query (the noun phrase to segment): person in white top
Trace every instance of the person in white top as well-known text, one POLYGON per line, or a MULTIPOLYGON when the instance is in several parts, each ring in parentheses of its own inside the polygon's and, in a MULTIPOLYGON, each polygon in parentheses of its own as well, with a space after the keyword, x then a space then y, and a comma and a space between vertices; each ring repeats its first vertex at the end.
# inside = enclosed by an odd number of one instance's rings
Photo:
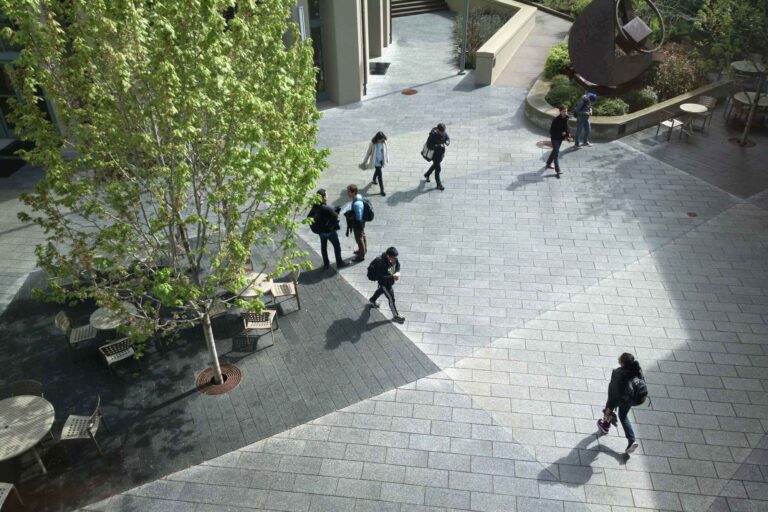
POLYGON ((382 169, 388 161, 387 136, 379 130, 370 142, 362 163, 360 165, 360 169, 375 169, 372 180, 372 184, 378 184, 380 188, 380 192, 382 196, 386 196, 384 189, 382 169))

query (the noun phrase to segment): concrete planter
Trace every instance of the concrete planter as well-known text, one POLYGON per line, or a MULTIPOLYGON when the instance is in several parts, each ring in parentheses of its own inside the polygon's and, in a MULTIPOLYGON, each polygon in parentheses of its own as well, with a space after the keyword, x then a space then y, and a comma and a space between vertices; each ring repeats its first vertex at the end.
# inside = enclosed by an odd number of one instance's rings
MULTIPOLYGON (((669 117, 668 112, 678 113, 680 104, 694 101, 696 97, 704 95, 708 96, 721 97, 726 96, 731 80, 720 80, 638 111, 620 116, 592 116, 591 121, 592 133, 591 138, 606 140, 614 140, 649 127, 657 125, 660 121, 669 117)), ((525 114, 527 119, 537 126, 548 131, 552 120, 557 115, 558 110, 547 103, 545 97, 550 89, 550 82, 538 79, 529 92, 525 104, 525 114)), ((571 119, 568 124, 575 130, 575 119, 571 119)))

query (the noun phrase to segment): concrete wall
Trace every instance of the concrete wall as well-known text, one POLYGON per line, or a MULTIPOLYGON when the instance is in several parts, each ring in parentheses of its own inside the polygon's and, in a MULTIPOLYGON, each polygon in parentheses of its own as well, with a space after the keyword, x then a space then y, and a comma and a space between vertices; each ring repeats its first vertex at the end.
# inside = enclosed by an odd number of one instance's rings
POLYGON ((370 58, 374 58, 382 56, 383 52, 385 35, 384 28, 385 11, 384 13, 384 0, 367 0, 368 32, 368 54, 370 58))
MULTIPOLYGON (((470 11, 481 8, 503 13, 515 12, 512 18, 478 50, 476 60, 475 81, 476 85, 491 85, 498 77, 534 28, 535 22, 536 8, 531 6, 522 4, 513 0, 469 0, 470 11)), ((463 14, 464 10, 464 0, 447 0, 449 7, 458 13, 463 14)))
MULTIPOLYGON (((731 80, 724 80, 704 86, 641 110, 621 116, 595 116, 591 117, 592 138, 608 140, 614 140, 658 124, 661 121, 670 117, 669 113, 680 115, 679 105, 688 102, 695 102, 695 98, 702 95, 720 97, 726 96, 731 80)), ((540 128, 548 131, 553 118, 557 115, 558 110, 546 102, 545 97, 550 88, 550 83, 539 79, 530 90, 525 103, 525 114, 527 119, 540 128)), ((568 124, 575 131, 575 120, 571 119, 568 124)))
POLYGON ((362 15, 359 0, 325 0, 321 5, 323 21, 323 46, 325 54, 325 67, 326 87, 330 100, 338 104, 344 104, 360 101, 363 95, 363 84, 367 70, 367 57, 363 53, 363 31, 360 20, 362 15))

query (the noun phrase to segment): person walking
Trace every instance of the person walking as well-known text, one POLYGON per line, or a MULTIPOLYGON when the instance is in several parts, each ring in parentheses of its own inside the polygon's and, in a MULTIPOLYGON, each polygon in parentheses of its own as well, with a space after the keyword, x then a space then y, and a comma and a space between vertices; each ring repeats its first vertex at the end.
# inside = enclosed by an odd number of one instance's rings
POLYGON ((317 233, 320 239, 321 245, 321 253, 323 260, 325 270, 329 269, 330 264, 328 254, 328 241, 333 247, 337 268, 342 268, 348 265, 342 258, 341 253, 341 247, 337 232, 340 228, 339 219, 339 214, 340 208, 328 205, 327 203, 328 197, 325 189, 320 189, 317 193, 321 198, 321 204, 313 206, 314 212, 311 213, 317 226, 317 233))
POLYGON ((388 157, 387 136, 379 130, 370 142, 362 163, 359 165, 363 169, 375 169, 372 180, 373 185, 379 184, 381 196, 386 196, 383 180, 382 169, 388 161, 388 157))
POLYGON ((566 104, 559 107, 559 115, 554 118, 551 124, 550 131, 550 136, 552 147, 552 151, 549 156, 546 163, 547 169, 555 169, 555 176, 559 179, 561 173, 559 163, 559 153, 563 140, 570 139, 570 134, 567 123, 568 119, 568 112, 566 104))
POLYGON ((367 238, 365 232, 364 207, 363 198, 358 192, 358 186, 355 184, 351 184, 346 187, 348 197, 351 199, 349 218, 358 248, 358 250, 354 251, 356 256, 353 261, 360 262, 364 260, 367 252, 367 238))
POLYGON ((608 398, 603 412, 604 416, 596 422, 602 433, 607 434, 610 430, 611 425, 616 425, 616 412, 618 408, 618 419, 621 423, 628 443, 625 453, 630 454, 638 448, 634 430, 628 416, 632 405, 634 389, 631 385, 634 378, 643 379, 642 369, 639 363, 631 353, 622 353, 618 360, 620 366, 612 371, 608 392, 608 398))
POLYGON ((377 281, 378 286, 376 290, 369 300, 368 306, 374 308, 380 308, 377 300, 381 295, 385 295, 388 301, 390 309, 393 315, 393 321, 401 324, 405 322, 405 318, 400 315, 396 307, 393 287, 394 283, 400 279, 400 265, 398 257, 399 255, 396 247, 389 247, 386 251, 372 261, 368 268, 368 279, 377 281))
POLYGON ((450 143, 450 138, 447 133, 444 123, 440 123, 430 131, 427 141, 427 148, 433 151, 432 164, 424 175, 426 182, 430 182, 430 176, 434 171, 436 184, 438 190, 445 190, 440 179, 441 167, 441 163, 444 157, 446 148, 450 143))
POLYGON ((590 119, 592 115, 592 104, 597 100, 597 95, 591 92, 589 92, 581 96, 573 111, 576 116, 577 126, 575 136, 575 147, 586 146, 592 146, 589 140, 591 129, 590 119), (583 132, 583 143, 580 143, 582 134, 583 132))

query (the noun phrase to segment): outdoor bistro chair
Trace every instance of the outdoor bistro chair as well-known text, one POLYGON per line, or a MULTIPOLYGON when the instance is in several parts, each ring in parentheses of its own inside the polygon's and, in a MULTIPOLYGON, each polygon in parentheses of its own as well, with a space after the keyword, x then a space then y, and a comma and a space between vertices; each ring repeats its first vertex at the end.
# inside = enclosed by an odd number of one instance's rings
POLYGON ((682 139, 682 132, 685 122, 675 118, 671 112, 664 110, 663 113, 667 117, 658 123, 656 137, 658 137, 660 129, 663 127, 666 129, 667 140, 670 141, 672 133, 674 129, 679 128, 680 130, 680 136, 682 139))
POLYGON ((97 402, 94 412, 89 416, 70 415, 65 422, 60 439, 62 441, 84 439, 91 439, 94 443, 100 455, 104 458, 104 454, 99 445, 95 437, 100 424, 103 424, 105 429, 110 432, 106 422, 104 422, 100 407, 100 395, 97 395, 97 402))
POLYGON ((246 342, 250 342, 250 332, 256 330, 269 330, 272 338, 272 342, 274 345, 274 335, 273 322, 277 328, 277 314, 275 310, 265 310, 260 313, 250 312, 243 312, 241 313, 244 325, 244 336, 246 342))
POLYGON ((12 491, 21 505, 24 506, 21 496, 18 491, 13 484, 0 482, 0 508, 1 508, 12 491))
POLYGON ((698 116, 702 119, 702 132, 705 128, 708 120, 711 126, 712 115, 715 108, 717 104, 717 99, 713 97, 709 96, 700 96, 696 99, 696 103, 707 107, 707 112, 703 113, 698 116))
POLYGON ((60 311, 55 318, 55 324, 67 338, 70 355, 74 360, 73 349, 75 345, 85 341, 95 340, 98 335, 98 331, 91 325, 82 326, 73 328, 71 321, 64 311, 60 311))
POLYGON ((44 397, 42 383, 34 380, 18 380, 10 384, 11 396, 27 395, 44 397))
POLYGON ((125 337, 118 340, 110 342, 98 348, 99 351, 104 358, 108 368, 111 372, 112 368, 112 365, 118 362, 134 356, 135 352, 133 348, 133 340, 129 337, 125 337))
POLYGON ((274 298, 274 305, 278 304, 277 299, 283 297, 296 298, 298 308, 300 311, 301 307, 297 283, 299 275, 299 271, 294 271, 289 274, 290 282, 282 283, 274 283, 271 288, 271 293, 274 298))

